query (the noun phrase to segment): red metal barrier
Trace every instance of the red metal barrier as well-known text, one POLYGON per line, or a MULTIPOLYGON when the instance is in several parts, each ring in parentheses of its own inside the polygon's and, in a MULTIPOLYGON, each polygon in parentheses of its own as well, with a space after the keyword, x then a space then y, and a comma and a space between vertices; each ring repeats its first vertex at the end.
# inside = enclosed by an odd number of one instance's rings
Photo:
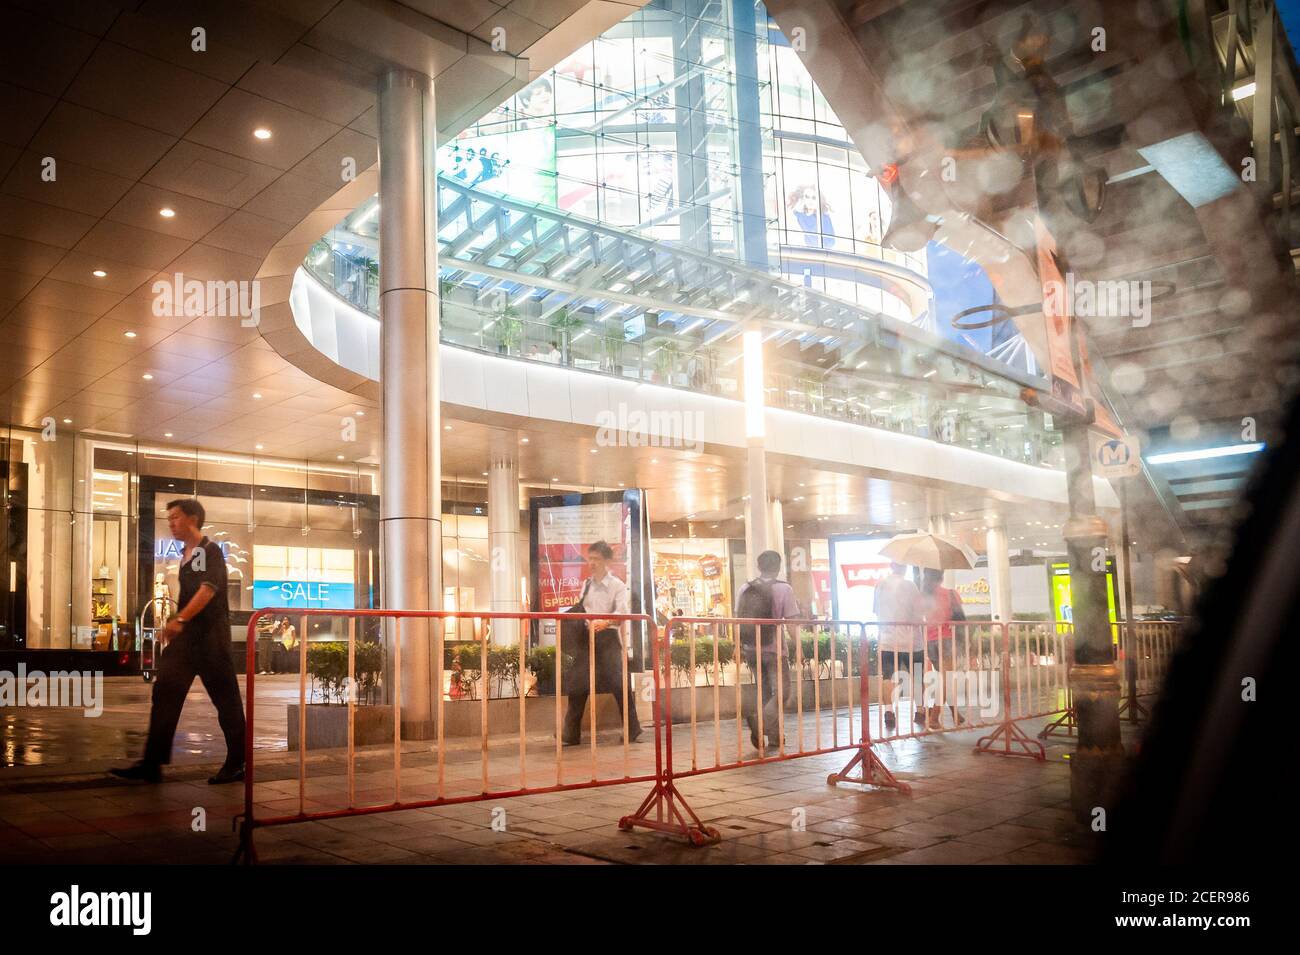
MULTIPOLYGON (((258 621, 266 615, 285 615, 284 609, 256 610, 248 624, 246 687, 245 803, 243 813, 236 817, 241 841, 234 859, 255 862, 254 832, 259 828, 330 819, 663 779, 662 758, 657 737, 655 771, 637 774, 630 772, 626 635, 622 653, 623 693, 623 775, 602 778, 598 772, 596 706, 596 652, 588 652, 591 726, 591 779, 567 781, 561 737, 561 693, 564 655, 557 644, 555 687, 555 784, 529 786, 527 781, 526 698, 522 685, 519 692, 519 784, 511 788, 490 788, 489 776, 488 640, 481 641, 482 671, 485 688, 480 705, 481 791, 446 796, 446 701, 442 686, 445 626, 432 626, 431 650, 435 653, 437 681, 437 797, 411 800, 402 799, 401 680, 402 622, 480 620, 555 621, 558 634, 560 620, 605 620, 644 625, 657 646, 655 623, 645 614, 582 614, 368 610, 293 610, 288 615, 302 618, 299 654, 298 759, 298 812, 258 818, 255 811, 256 758, 255 739, 256 638, 258 621), (344 618, 348 620, 348 684, 355 680, 356 620, 377 619, 392 623, 393 760, 393 793, 391 801, 358 805, 355 775, 356 748, 354 737, 355 692, 347 693, 347 804, 337 808, 307 809, 307 720, 308 628, 305 621, 312 618, 344 618)), ((523 675, 528 641, 521 638, 519 667, 523 675)))

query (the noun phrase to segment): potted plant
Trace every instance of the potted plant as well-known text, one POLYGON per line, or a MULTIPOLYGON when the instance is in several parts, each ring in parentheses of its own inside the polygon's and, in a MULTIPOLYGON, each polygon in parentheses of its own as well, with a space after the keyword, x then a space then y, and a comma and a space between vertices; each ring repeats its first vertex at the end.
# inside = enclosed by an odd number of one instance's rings
POLYGON ((664 342, 659 346, 654 355, 656 373, 658 380, 666 384, 672 384, 672 374, 677 369, 680 352, 678 345, 674 341, 669 340, 664 342))
MULTIPOLYGON (((306 707, 306 743, 308 750, 346 746, 348 735, 348 698, 351 688, 355 687, 354 701, 358 704, 353 711, 353 741, 358 746, 384 742, 392 739, 394 713, 393 706, 372 703, 383 666, 383 646, 377 642, 358 640, 354 650, 354 678, 349 682, 347 642, 341 641, 320 641, 309 644, 307 655, 307 669, 313 683, 306 707)), ((288 706, 288 742, 290 751, 298 748, 299 717, 297 703, 288 706)))
POLYGON ((522 338, 523 324, 519 318, 518 310, 513 306, 507 306, 494 312, 494 318, 489 324, 493 337, 497 344, 497 349, 500 354, 510 354, 517 351, 522 338))
POLYGON ((557 332, 558 344, 561 354, 561 362, 567 365, 571 363, 570 347, 572 340, 572 333, 576 330, 583 327, 585 323, 579 315, 573 313, 566 307, 561 307, 554 315, 551 322, 551 327, 557 332))

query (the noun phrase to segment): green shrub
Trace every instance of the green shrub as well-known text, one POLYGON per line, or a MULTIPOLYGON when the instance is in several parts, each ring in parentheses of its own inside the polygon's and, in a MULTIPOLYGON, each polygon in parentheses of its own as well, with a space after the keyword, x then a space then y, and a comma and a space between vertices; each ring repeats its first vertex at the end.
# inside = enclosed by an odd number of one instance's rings
MULTIPOLYGON (((348 673, 347 643, 343 641, 321 641, 309 643, 307 653, 307 670, 313 681, 312 695, 315 696, 316 682, 320 684, 325 703, 345 703, 348 673)), ((371 692, 377 687, 379 675, 383 666, 383 646, 377 642, 357 641, 355 645, 355 676, 357 688, 357 702, 368 703, 371 692)))

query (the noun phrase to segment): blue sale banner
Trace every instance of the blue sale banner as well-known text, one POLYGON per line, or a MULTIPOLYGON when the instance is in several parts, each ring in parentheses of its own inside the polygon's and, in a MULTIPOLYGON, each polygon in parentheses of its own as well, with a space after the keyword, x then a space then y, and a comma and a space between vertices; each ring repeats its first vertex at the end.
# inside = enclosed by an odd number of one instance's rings
POLYGON ((351 609, 356 606, 354 587, 352 583, 260 580, 254 580, 254 608, 351 609))

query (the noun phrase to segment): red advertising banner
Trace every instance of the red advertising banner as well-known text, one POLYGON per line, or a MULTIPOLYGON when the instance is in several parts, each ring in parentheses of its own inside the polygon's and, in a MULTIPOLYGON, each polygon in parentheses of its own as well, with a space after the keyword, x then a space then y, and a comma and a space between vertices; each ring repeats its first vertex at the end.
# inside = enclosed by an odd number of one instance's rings
POLYGON ((1058 264, 1056 254, 1056 243, 1040 217, 1035 218, 1035 231, 1039 276, 1042 288, 1042 305, 1045 321, 1048 370, 1052 383, 1052 394, 1060 400, 1083 409, 1079 378, 1076 370, 1072 351, 1071 330, 1072 319, 1067 284, 1058 264))

